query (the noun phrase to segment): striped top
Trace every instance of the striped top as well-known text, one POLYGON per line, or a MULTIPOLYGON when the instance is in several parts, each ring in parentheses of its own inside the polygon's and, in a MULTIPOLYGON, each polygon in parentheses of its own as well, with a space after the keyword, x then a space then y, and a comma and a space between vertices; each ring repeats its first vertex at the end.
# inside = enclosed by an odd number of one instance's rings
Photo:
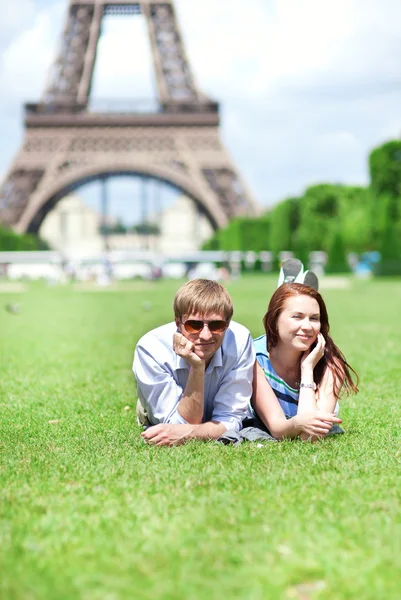
POLYGON ((272 365, 267 350, 266 335, 262 335, 254 340, 253 344, 256 352, 256 358, 263 371, 277 398, 286 417, 290 418, 296 415, 298 409, 299 389, 295 389, 291 387, 277 374, 272 365))

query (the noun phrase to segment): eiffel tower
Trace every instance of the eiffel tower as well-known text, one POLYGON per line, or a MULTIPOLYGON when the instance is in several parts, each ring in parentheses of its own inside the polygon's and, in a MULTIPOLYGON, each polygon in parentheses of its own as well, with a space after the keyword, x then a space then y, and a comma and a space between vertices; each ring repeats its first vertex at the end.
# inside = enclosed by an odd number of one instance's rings
POLYGON ((258 207, 247 190, 221 141, 219 133, 219 105, 204 95, 195 84, 178 25, 173 0, 70 0, 60 51, 52 67, 46 87, 39 103, 25 105, 25 139, 10 168, 0 189, 0 222, 20 232, 37 233, 46 215, 61 198, 83 184, 112 175, 136 175, 153 178, 173 185, 194 201, 215 228, 224 227, 234 216, 258 214, 258 207), (128 15, 142 14, 146 20, 158 90, 158 109, 151 113, 126 112, 118 113, 89 111, 89 102, 97 48, 103 17, 112 14, 128 15))

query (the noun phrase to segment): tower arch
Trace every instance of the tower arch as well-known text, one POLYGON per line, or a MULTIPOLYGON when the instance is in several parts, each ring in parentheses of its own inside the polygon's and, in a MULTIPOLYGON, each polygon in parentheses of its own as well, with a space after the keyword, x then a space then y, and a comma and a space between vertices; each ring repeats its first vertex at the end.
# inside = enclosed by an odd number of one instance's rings
POLYGON ((204 213, 215 230, 223 226, 222 215, 215 210, 206 193, 203 195, 199 193, 199 188, 191 182, 189 178, 162 166, 142 165, 129 165, 118 163, 114 163, 107 166, 86 166, 75 169, 46 189, 39 190, 24 217, 17 225, 17 230, 21 232, 38 233, 41 225, 46 216, 63 197, 88 183, 106 178, 110 178, 122 176, 141 176, 151 178, 172 186, 192 200, 204 213))

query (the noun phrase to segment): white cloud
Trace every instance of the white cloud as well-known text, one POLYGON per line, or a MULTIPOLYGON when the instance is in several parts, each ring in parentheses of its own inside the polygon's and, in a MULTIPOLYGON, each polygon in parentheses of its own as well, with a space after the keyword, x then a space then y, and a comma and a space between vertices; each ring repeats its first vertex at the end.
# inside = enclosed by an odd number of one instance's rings
POLYGON ((16 35, 17 35, 26 27, 28 27, 35 13, 35 5, 33 0, 18 0, 18 2, 11 2, 8 0, 0 0, 0 9, 1 13, 0 28, 0 39, 4 42, 16 35))
POLYGON ((26 28, 8 44, 2 53, 2 62, 0 70, 0 88, 7 91, 1 98, 1 111, 6 107, 16 108, 16 104, 29 100, 33 101, 38 100, 44 88, 48 70, 55 57, 57 47, 56 42, 61 32, 54 29, 54 22, 59 22, 64 6, 63 2, 58 2, 49 10, 45 12, 37 12, 32 20, 30 27, 26 28))

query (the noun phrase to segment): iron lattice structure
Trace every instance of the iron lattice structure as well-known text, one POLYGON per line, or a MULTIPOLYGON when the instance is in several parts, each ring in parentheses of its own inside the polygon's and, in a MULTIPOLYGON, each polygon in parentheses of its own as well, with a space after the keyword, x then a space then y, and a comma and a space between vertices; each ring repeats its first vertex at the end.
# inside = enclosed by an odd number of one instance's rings
POLYGON ((259 209, 247 190, 221 141, 219 133, 219 106, 204 95, 198 88, 193 77, 178 25, 174 5, 171 0, 70 0, 59 54, 54 63, 40 103, 25 105, 25 139, 10 168, 0 189, 0 221, 20 232, 37 232, 45 216, 63 196, 84 183, 113 174, 137 174, 156 178, 174 185, 195 201, 216 228, 225 226, 231 218, 241 215, 256 215, 259 209), (97 48, 103 17, 110 14, 143 14, 146 19, 156 78, 159 105, 157 110, 148 113, 128 112, 92 112, 88 108, 97 48))

